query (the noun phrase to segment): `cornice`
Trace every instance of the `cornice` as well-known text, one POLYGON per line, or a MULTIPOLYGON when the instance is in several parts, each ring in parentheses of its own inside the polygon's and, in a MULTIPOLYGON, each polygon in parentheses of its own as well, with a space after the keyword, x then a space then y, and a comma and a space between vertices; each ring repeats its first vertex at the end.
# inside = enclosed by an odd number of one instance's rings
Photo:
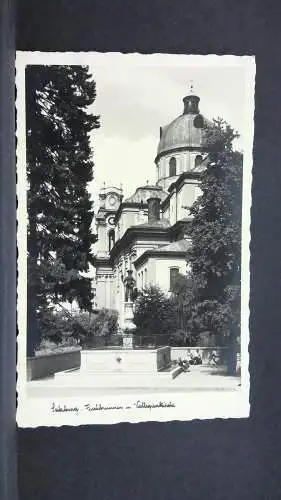
POLYGON ((155 237, 160 236, 169 235, 170 227, 164 227, 166 228, 161 227, 151 226, 143 227, 133 226, 128 228, 122 237, 115 244, 110 253, 111 263, 115 259, 117 255, 137 237, 142 238, 149 235, 155 237))
POLYGON ((94 267, 98 267, 105 266, 111 267, 111 264, 110 257, 102 257, 94 256, 93 259, 93 263, 94 267))
POLYGON ((172 154, 173 153, 188 151, 191 151, 208 152, 210 148, 198 146, 179 146, 177 147, 173 147, 164 151, 159 152, 154 160, 157 165, 157 163, 161 157, 172 154))
POLYGON ((179 189, 184 182, 184 181, 189 179, 196 180, 200 180, 201 176, 201 172, 191 171, 187 171, 189 172, 184 172, 181 174, 180 175, 177 180, 170 185, 168 189, 169 193, 170 193, 175 189, 179 189))

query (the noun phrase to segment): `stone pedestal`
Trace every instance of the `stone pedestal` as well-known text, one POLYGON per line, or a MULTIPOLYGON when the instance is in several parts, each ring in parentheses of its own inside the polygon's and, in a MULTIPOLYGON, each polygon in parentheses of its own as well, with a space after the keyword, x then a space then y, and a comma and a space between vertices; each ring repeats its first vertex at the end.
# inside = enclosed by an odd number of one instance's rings
POLYGON ((124 305, 124 321, 123 330, 125 334, 123 338, 123 347, 128 349, 132 349, 133 347, 133 333, 136 328, 135 324, 133 322, 133 302, 125 302, 124 305))
POLYGON ((124 305, 124 321, 123 330, 130 331, 132 331, 136 329, 136 327, 134 323, 133 322, 133 315, 134 317, 133 310, 133 302, 125 302, 124 305))
POLYGON ((133 335, 129 335, 131 336, 124 336, 123 339, 123 348, 128 349, 133 349, 133 335))

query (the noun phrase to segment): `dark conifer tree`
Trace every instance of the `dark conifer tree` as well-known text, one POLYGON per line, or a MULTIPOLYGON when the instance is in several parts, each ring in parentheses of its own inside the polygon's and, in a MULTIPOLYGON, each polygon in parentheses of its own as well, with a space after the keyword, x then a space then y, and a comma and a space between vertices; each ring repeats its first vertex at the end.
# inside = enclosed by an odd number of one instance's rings
POLYGON ((229 373, 234 371, 235 357, 235 344, 240 331, 240 282, 241 238, 242 194, 242 171, 243 163, 242 154, 233 150, 232 142, 238 135, 231 127, 222 120, 214 120, 213 126, 206 131, 206 137, 209 150, 208 166, 201 176, 201 184, 202 194, 196 201, 191 210, 193 217, 191 228, 191 237, 192 241, 191 260, 193 284, 193 304, 190 322, 191 328, 195 333, 207 332, 226 342, 229 347, 229 373))
POLYGON ((93 216, 92 205, 87 188, 88 184, 93 178, 93 166, 89 132, 99 126, 99 118, 86 111, 88 107, 94 103, 96 95, 95 83, 87 68, 82 66, 41 66, 27 66, 26 71, 27 170, 28 190, 28 326, 32 339, 29 350, 32 351, 40 316, 48 304, 60 301, 77 301, 82 310, 91 310, 92 296, 90 279, 84 276, 92 259, 91 246, 96 239, 90 230, 93 216))

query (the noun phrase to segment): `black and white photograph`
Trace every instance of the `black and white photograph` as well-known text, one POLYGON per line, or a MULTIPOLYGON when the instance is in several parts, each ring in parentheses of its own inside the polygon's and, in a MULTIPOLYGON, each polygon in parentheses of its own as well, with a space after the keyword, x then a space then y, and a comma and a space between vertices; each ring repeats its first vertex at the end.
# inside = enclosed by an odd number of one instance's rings
POLYGON ((255 57, 249 56, 95 53, 61 53, 17 52, 17 93, 18 301, 18 403, 17 422, 20 427, 51 426, 249 417, 249 341, 250 220, 254 121, 255 57))

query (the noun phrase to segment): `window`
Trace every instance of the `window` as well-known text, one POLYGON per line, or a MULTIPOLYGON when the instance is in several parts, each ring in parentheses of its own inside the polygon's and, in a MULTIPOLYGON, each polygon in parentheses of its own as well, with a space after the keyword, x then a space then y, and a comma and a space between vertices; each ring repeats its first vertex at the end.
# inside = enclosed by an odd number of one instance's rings
POLYGON ((108 236, 108 246, 109 252, 111 251, 115 243, 115 232, 113 229, 109 231, 108 236))
POLYGON ((204 158, 200 155, 197 155, 195 159, 195 167, 196 167, 202 163, 203 159, 204 158))
POLYGON ((147 281, 147 268, 145 268, 144 273, 145 273, 144 276, 144 287, 146 288, 148 284, 147 281))
POLYGON ((197 128, 202 129, 204 126, 204 120, 202 115, 198 114, 194 119, 193 123, 195 128, 197 128))
POLYGON ((177 279, 179 275, 179 268, 177 267, 171 267, 170 270, 170 291, 172 291, 176 283, 177 279))
POLYGON ((172 157, 169 162, 169 176, 171 177, 176 176, 176 158, 172 157))

